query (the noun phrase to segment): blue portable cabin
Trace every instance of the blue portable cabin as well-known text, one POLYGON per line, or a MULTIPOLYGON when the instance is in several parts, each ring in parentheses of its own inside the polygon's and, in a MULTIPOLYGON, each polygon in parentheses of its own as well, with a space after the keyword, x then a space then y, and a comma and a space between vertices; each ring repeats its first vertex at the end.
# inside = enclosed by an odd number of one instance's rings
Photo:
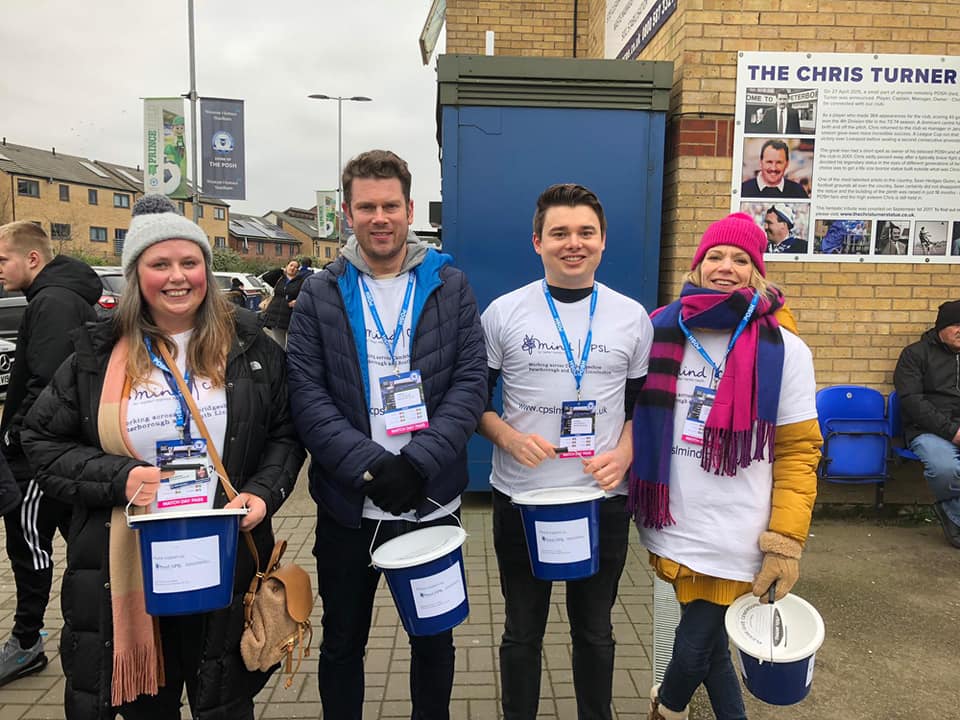
MULTIPOLYGON (((665 120, 672 80, 672 63, 601 60, 443 55, 438 58, 438 106, 442 177, 442 246, 467 273, 482 311, 497 296, 542 276, 542 263, 531 247, 533 213, 538 195, 550 184, 576 181, 597 192, 607 216, 607 243, 597 279, 640 302, 649 310, 657 307, 665 120)), ((477 435, 470 443, 470 490, 489 489, 491 444, 477 435)))

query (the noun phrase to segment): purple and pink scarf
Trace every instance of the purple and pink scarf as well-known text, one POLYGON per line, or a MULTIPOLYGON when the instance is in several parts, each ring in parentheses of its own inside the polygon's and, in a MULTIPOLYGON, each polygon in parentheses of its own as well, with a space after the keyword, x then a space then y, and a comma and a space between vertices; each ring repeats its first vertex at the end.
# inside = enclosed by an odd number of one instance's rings
MULTIPOLYGON (((647 376, 633 412, 633 461, 630 474, 628 509, 638 523, 658 529, 675 523, 669 511, 669 484, 677 381, 687 340, 678 323, 680 315, 692 333, 699 329, 734 331, 747 311, 755 291, 747 287, 727 294, 686 284, 682 290, 680 299, 654 312, 651 317, 654 335, 647 376)), ((772 462, 784 353, 783 340, 774 314, 784 303, 780 290, 771 288, 759 301, 755 311, 727 357, 715 400, 705 425, 701 461, 701 468, 717 475, 735 476, 739 468, 749 466, 752 461, 766 459, 772 462)))

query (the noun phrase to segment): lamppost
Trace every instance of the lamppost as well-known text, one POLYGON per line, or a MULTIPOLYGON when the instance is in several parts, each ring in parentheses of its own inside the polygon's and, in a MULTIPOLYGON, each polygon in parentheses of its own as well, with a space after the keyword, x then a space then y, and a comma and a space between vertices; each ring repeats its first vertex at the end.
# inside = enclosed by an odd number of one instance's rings
POLYGON ((336 100, 338 108, 338 121, 337 125, 338 133, 337 187, 337 203, 336 210, 338 241, 341 246, 343 245, 342 228, 340 220, 342 212, 342 101, 367 102, 372 101, 372 98, 361 96, 344 97, 340 96, 331 96, 324 94, 311 94, 307 97, 311 99, 326 100, 336 100))

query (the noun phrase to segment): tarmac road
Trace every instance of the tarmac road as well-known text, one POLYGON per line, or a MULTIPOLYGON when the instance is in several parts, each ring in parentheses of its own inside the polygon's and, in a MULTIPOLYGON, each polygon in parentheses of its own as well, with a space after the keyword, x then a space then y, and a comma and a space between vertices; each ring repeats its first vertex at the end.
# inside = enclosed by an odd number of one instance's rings
MULTIPOLYGON (((748 717, 752 720, 901 720, 943 720, 960 718, 960 552, 947 544, 938 523, 903 526, 880 524, 874 520, 815 520, 801 565, 801 578, 793 591, 817 607, 825 622, 826 640, 817 655, 811 693, 798 705, 783 707, 766 705, 746 693, 748 717)), ((714 718, 702 687, 691 704, 690 720, 714 718)))

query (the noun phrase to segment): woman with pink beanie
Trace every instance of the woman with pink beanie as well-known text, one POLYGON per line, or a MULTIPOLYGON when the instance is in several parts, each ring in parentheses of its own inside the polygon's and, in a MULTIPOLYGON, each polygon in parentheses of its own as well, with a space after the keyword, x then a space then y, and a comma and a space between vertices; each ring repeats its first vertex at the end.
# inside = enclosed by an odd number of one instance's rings
POLYGON ((717 720, 742 720, 746 717, 740 685, 730 657, 723 616, 729 603, 745 593, 782 599, 798 579, 800 554, 807 535, 816 491, 816 470, 822 441, 817 422, 813 363, 810 350, 798 336, 781 292, 767 281, 763 255, 767 237, 747 214, 735 213, 707 227, 678 300, 653 313, 654 338, 649 371, 633 415, 634 458, 631 472, 629 506, 658 577, 672 584, 682 608, 672 656, 661 683, 652 689, 649 720, 685 720, 689 703, 698 686, 704 684, 717 720))

